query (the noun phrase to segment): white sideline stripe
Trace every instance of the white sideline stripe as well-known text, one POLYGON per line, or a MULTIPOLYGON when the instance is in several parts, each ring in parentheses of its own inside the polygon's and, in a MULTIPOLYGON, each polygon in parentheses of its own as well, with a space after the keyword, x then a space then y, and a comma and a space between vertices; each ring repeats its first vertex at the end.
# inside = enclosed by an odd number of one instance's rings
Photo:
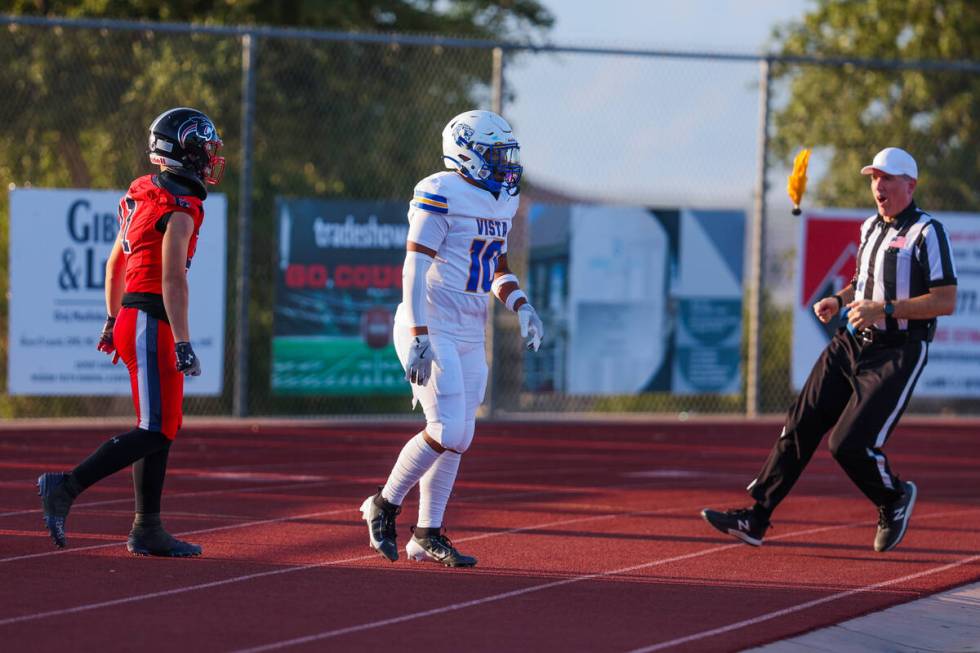
MULTIPOLYGON (((277 523, 350 512, 350 508, 344 508, 325 511, 247 522, 180 532, 175 535, 183 536, 256 526, 272 523, 277 523)), ((111 547, 120 546, 124 542, 116 542, 54 550, 5 558, 0 558, 0 563, 16 561, 56 555, 62 555, 72 552, 86 551, 111 547)))
MULTIPOLYGON (((745 545, 734 543, 701 551, 615 570, 570 578, 474 600, 441 608, 347 628, 267 645, 246 651, 269 650, 357 631, 370 629, 432 615, 436 613, 460 609, 585 580, 619 574, 728 550, 745 545)), ((221 586, 255 579, 375 558, 377 553, 367 555, 272 570, 189 586, 56 610, 19 616, 0 620, 0 626, 81 612, 221 586)), ((638 514, 633 511, 617 515, 600 515, 531 525, 496 533, 458 539, 459 542, 511 534, 523 531, 578 522, 638 514)), ((774 540, 865 525, 865 521, 848 524, 808 529, 768 538, 774 540)), ((920 519, 977 511, 973 509, 926 515, 920 519)), ((687 507, 658 511, 648 511, 642 514, 663 514, 692 508, 687 507)))
POLYGON ((869 592, 896 584, 939 573, 980 560, 980 555, 973 555, 948 564, 901 577, 853 589, 772 612, 753 618, 657 644, 629 651, 629 653, 649 653, 726 633, 817 606, 861 593, 869 592))
MULTIPOLYGON (((315 513, 242 523, 176 533, 177 537, 236 528, 241 528, 273 522, 305 518, 315 515, 330 514, 337 512, 345 512, 347 508, 323 513, 315 513)), ((44 552, 0 559, 0 563, 16 561, 54 555, 65 555, 75 552, 104 548, 123 544, 120 542, 52 550, 44 552)), ((536 495, 560 492, 559 490, 548 489, 542 490, 515 492, 500 494, 485 494, 457 500, 461 502, 468 503, 522 497, 531 497, 536 495)), ((317 483, 311 484, 302 483, 284 486, 262 486, 245 489, 238 491, 260 491, 264 489, 280 489, 292 487, 309 487, 313 485, 320 485, 324 483, 317 483)), ((79 508, 109 503, 117 503, 121 501, 128 501, 132 499, 120 499, 80 504, 79 508)), ((212 490, 208 491, 196 492, 170 496, 186 496, 226 492, 226 490, 212 490)), ((599 488, 605 490, 625 487, 629 488, 638 487, 633 484, 618 484, 599 488)), ((474 536, 463 541, 471 539, 480 539, 486 536, 474 536)), ((656 511, 650 514, 658 514, 662 512, 671 512, 672 510, 656 511)), ((603 509, 603 506, 593 506, 593 508, 603 509)), ((167 515, 176 515, 181 514, 172 512, 167 515)), ((31 514, 36 511, 24 511, 31 514)))
MULTIPOLYGON (((314 513, 276 518, 181 532, 174 534, 178 537, 237 528, 245 528, 256 525, 293 520, 328 514, 344 513, 349 509, 344 508, 331 511, 314 513)), ((122 544, 122 542, 112 542, 103 544, 52 550, 38 553, 6 558, 0 558, 0 563, 57 555, 66 555, 70 553, 110 547, 122 544)), ((552 490, 537 490, 528 492, 515 492, 503 494, 489 494, 459 499, 459 502, 477 502, 506 498, 527 497, 556 492, 552 490)), ((121 501, 130 501, 131 499, 113 500, 83 504, 78 507, 84 507, 107 503, 117 503, 121 501)), ((603 486, 602 489, 614 489, 622 487, 637 487, 634 485, 621 485, 603 486)), ((222 491, 213 490, 196 493, 188 493, 182 496, 197 494, 209 494, 222 491)), ((672 510, 656 511, 649 514, 658 514, 662 512, 671 512, 672 510)), ((308 487, 310 484, 295 484, 300 487, 308 487)), ((467 539, 480 539, 485 536, 475 536, 467 539)), ((262 490, 261 486, 250 490, 262 490)), ((293 486, 280 486, 280 489, 293 486)), ((35 511, 26 511, 30 514, 35 511)), ((167 513, 173 515, 179 513, 167 513)))
MULTIPOLYGON (((184 492, 167 493, 167 498, 190 497, 239 492, 260 492, 268 490, 294 489, 298 488, 315 487, 335 481, 339 484, 364 483, 363 477, 349 477, 334 476, 327 481, 301 482, 279 485, 264 485, 239 488, 229 488, 184 492)), ((495 478, 520 474, 536 473, 559 474, 574 474, 583 472, 594 471, 594 467, 568 468, 545 468, 534 470, 524 470, 509 472, 505 470, 494 470, 467 472, 467 479, 490 477, 495 478)), ((125 498, 87 502, 73 503, 73 509, 86 508, 92 506, 110 505, 120 503, 131 503, 134 499, 130 496, 125 498)), ((39 513, 39 508, 0 513, 0 518, 39 513)), ((617 485, 613 486, 601 486, 601 489, 625 487, 634 487, 630 485, 617 485)), ((179 471, 169 470, 168 475, 180 475, 179 471)), ((567 493, 578 492, 578 489, 568 489, 567 493)), ((561 490, 549 489, 548 492, 561 492, 561 490)))
MULTIPOLYGON (((240 492, 260 492, 270 490, 276 490, 314 487, 325 484, 327 481, 307 482, 278 485, 265 485, 237 488, 227 488, 197 491, 167 493, 167 498, 189 497, 240 492)), ((72 505, 74 509, 122 503, 133 503, 133 496, 117 499, 111 499, 99 501, 81 502, 72 505)), ((30 509, 0 513, 0 517, 18 516, 28 514, 40 514, 40 506, 30 509)))
MULTIPOLYGON (((621 574, 662 565, 745 546, 741 542, 619 569, 579 576, 560 580, 489 596, 464 602, 367 623, 244 649, 238 649, 233 653, 254 653, 284 648, 363 631, 450 612, 583 581, 621 574)), ((770 541, 864 525, 865 521, 848 524, 822 527, 798 531, 768 538, 770 541)), ((935 570, 930 570, 906 577, 911 579, 964 564, 975 559, 980 559, 979 555, 950 564, 935 570)), ((926 517, 946 516, 951 513, 935 513, 926 517)), ((892 583, 901 582, 905 577, 887 582, 892 583)), ((974 509, 952 512, 978 512, 974 509)), ((850 593, 855 593, 864 589, 850 590, 850 593)), ((810 602, 817 603, 826 601, 810 602)))
MULTIPOLYGON (((378 553, 337 560, 332 560, 256 573, 195 585, 171 589, 147 594, 135 595, 106 601, 50 611, 19 616, 0 620, 0 626, 58 616, 172 595, 265 577, 376 558, 378 553)), ((690 507, 652 511, 619 513, 575 518, 526 526, 499 532, 457 539, 461 542, 516 533, 524 531, 586 521, 598 520, 640 514, 649 515, 664 514, 695 509, 690 507)), ((87 548, 100 548, 119 545, 119 543, 111 543, 87 548)), ((227 526, 207 530, 219 530, 235 527, 227 526)), ((354 512, 349 507, 340 512, 354 512)), ((47 553, 20 557, 36 557, 47 553)), ((304 516, 295 516, 287 519, 296 519, 304 516)), ((738 544, 722 548, 732 548, 738 544)), ((267 521, 286 521, 282 519, 267 521)))
MULTIPOLYGON (((740 542, 695 552, 618 569, 577 576, 532 586, 419 612, 411 613, 387 619, 333 630, 302 637, 234 651, 234 653, 251 653, 279 649, 386 626, 472 607, 579 582, 589 580, 622 574, 746 546, 740 542)), ((808 529, 782 535, 778 538, 783 538, 851 527, 856 524, 848 524, 808 529)))

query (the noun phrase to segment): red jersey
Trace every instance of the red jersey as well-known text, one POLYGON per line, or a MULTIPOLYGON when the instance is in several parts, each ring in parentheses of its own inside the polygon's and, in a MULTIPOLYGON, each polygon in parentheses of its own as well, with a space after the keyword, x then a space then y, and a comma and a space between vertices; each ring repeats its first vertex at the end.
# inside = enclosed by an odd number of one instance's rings
POLYGON ((194 224, 194 229, 188 245, 186 268, 189 268, 196 249, 199 232, 204 218, 203 201, 194 195, 175 195, 161 186, 157 174, 137 178, 131 185, 126 195, 120 202, 118 213, 119 222, 122 233, 122 245, 126 262, 125 293, 152 293, 162 295, 162 241, 170 215, 180 211, 190 216, 194 224))

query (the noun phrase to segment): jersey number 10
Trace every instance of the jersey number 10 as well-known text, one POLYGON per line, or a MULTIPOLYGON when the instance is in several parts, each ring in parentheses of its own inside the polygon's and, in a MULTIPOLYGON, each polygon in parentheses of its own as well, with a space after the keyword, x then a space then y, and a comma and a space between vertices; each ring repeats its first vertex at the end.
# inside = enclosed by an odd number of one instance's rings
POLYGON ((501 251, 504 241, 496 240, 474 239, 471 244, 470 251, 470 258, 471 262, 468 281, 466 287, 466 291, 473 292, 480 290, 485 293, 490 292, 496 267, 497 258, 501 251))

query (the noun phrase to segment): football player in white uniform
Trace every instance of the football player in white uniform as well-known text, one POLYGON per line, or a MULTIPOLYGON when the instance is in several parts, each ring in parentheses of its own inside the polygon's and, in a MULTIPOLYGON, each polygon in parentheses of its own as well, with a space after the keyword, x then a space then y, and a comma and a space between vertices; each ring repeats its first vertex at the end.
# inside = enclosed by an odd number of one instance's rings
POLYGON ((490 292, 519 317, 521 334, 530 350, 537 351, 544 333, 541 321, 507 265, 507 239, 519 202, 519 184, 523 169, 519 162, 519 145, 508 122, 493 112, 473 109, 452 118, 441 134, 446 171, 431 174, 416 185, 408 214, 409 225, 403 274, 403 299, 395 314, 394 345, 412 388, 415 402, 421 403, 427 426, 404 445, 384 486, 360 506, 368 526, 370 546, 390 561, 398 560, 395 519, 408 492, 418 483, 420 488, 418 523, 405 549, 409 559, 430 560, 454 567, 474 566, 477 559, 460 553, 442 532, 443 516, 459 467, 461 456, 470 446, 474 433, 476 412, 484 397, 488 372, 484 346, 490 292))

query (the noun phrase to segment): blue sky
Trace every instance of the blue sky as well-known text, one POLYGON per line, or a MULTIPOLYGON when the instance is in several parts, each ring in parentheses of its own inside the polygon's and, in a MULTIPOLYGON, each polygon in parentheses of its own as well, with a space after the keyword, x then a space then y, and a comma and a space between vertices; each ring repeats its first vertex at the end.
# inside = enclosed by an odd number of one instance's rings
MULTIPOLYGON (((507 83, 517 98, 504 109, 522 143, 522 155, 529 179, 586 199, 628 203, 750 208, 758 151, 759 65, 754 63, 725 63, 583 55, 526 55, 507 67, 507 83)), ((555 44, 748 53, 766 52, 774 26, 802 18, 814 0, 686 0, 674 2, 663 0, 542 0, 557 18, 551 38, 555 44)))

